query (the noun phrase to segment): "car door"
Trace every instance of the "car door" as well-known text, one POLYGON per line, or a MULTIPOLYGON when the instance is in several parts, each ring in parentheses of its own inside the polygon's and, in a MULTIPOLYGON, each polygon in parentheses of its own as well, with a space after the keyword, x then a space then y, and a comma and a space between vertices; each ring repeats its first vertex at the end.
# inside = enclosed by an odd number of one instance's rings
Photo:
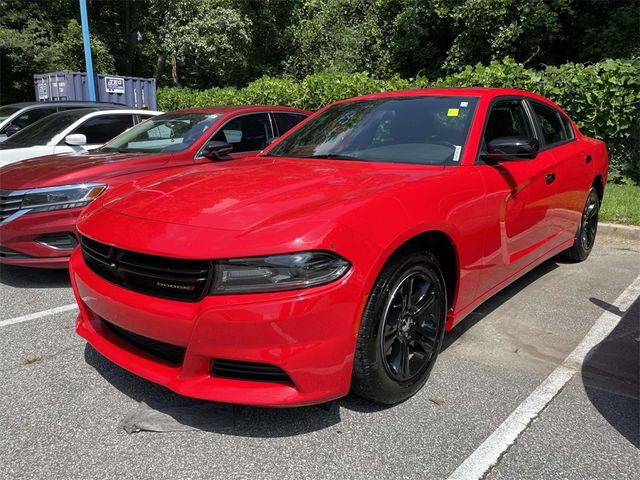
POLYGON ((552 206, 551 216, 552 228, 560 230, 559 241, 566 241, 575 237, 580 221, 584 205, 592 176, 585 175, 585 170, 590 167, 591 158, 586 145, 578 141, 572 125, 566 116, 551 106, 535 100, 529 100, 540 135, 542 141, 541 150, 553 156, 556 162, 556 194, 552 206))
POLYGON ((274 135, 268 113, 255 113, 241 115, 233 118, 228 121, 215 132, 210 141, 216 141, 225 142, 233 146, 231 157, 235 158, 247 156, 258 153, 267 146, 269 141, 274 135))
POLYGON ((495 138, 519 136, 539 139, 531 111, 522 97, 497 98, 490 107, 483 135, 483 146, 480 153, 479 166, 487 193, 485 213, 490 216, 485 223, 484 252, 485 264, 483 284, 492 286, 500 284, 548 251, 556 244, 557 230, 550 220, 550 207, 556 193, 555 174, 556 160, 549 151, 542 151, 532 160, 507 160, 494 163, 483 160, 482 150, 486 151, 486 145, 495 138))
POLYGON ((104 114, 89 118, 73 129, 69 134, 83 134, 86 138, 86 144, 83 146, 70 146, 66 144, 64 138, 59 142, 56 148, 56 153, 60 153, 66 151, 75 151, 92 150, 100 147, 105 143, 134 125, 134 114, 104 114))

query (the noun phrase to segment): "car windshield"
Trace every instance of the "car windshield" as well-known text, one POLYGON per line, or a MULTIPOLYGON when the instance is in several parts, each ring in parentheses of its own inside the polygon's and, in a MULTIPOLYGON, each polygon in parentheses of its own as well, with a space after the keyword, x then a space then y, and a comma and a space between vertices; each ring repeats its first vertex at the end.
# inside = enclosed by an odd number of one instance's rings
POLYGON ((4 121, 6 119, 12 115, 20 109, 19 107, 9 106, 3 106, 5 107, 0 107, 0 122, 4 121))
POLYGON ((144 152, 151 153, 184 151, 195 143, 221 115, 209 113, 173 113, 158 116, 148 120, 123 133, 105 145, 100 151, 115 152, 144 152))
POLYGON ((294 131, 271 149, 266 155, 270 156, 304 158, 320 158, 382 162, 412 163, 430 165, 455 165, 459 163, 478 99, 474 97, 440 96, 420 96, 416 97, 393 97, 353 101, 334 105, 294 131))
POLYGON ((40 145, 46 145, 57 135, 78 120, 89 113, 96 111, 98 109, 75 109, 62 112, 55 113, 44 118, 22 129, 0 144, 0 149, 6 149, 28 147, 40 145))

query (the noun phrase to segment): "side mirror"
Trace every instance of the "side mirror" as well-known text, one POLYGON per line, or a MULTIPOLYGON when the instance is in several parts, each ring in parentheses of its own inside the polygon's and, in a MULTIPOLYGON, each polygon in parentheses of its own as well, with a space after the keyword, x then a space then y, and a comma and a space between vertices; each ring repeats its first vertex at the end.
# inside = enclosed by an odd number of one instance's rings
POLYGON ((484 156, 493 162, 523 160, 529 160, 536 157, 539 149, 539 145, 538 141, 532 138, 524 137, 500 137, 490 141, 487 147, 488 153, 484 156))
POLYGON ((205 148, 203 153, 204 157, 213 160, 218 160, 222 159, 230 154, 233 150, 233 146, 225 142, 217 141, 211 141, 205 148))
POLYGON ((10 124, 5 128, 4 133, 5 133, 7 137, 9 137, 21 130, 21 127, 18 126, 13 124, 10 124))
POLYGON ((85 135, 83 134, 70 134, 65 137, 65 142, 67 145, 74 146, 83 146, 87 144, 87 140, 85 135))

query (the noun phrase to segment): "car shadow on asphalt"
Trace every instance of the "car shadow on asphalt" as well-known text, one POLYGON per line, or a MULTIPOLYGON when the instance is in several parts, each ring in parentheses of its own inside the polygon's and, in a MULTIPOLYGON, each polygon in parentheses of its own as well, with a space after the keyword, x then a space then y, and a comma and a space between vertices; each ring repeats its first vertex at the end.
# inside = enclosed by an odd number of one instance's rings
POLYGON ((229 435, 253 437, 283 437, 294 436, 321 430, 339 425, 341 421, 340 411, 344 408, 362 413, 374 413, 390 407, 375 404, 351 395, 333 402, 321 405, 293 408, 265 408, 226 404, 194 399, 179 395, 164 387, 137 376, 116 365, 105 358, 87 343, 84 354, 85 360, 91 366, 109 383, 137 403, 134 409, 128 412, 124 412, 119 427, 130 433, 141 431, 162 432, 195 431, 205 431, 229 435))
MULTIPOLYGON (((337 426, 341 423, 340 410, 345 409, 365 414, 380 412, 393 407, 373 403, 351 394, 338 400, 321 405, 284 409, 251 407, 198 400, 179 395, 164 387, 132 374, 106 359, 87 343, 85 350, 85 360, 108 382, 127 396, 137 402, 135 408, 124 414, 119 426, 130 433, 141 431, 167 432, 188 431, 204 431, 230 435, 254 437, 280 437, 293 436, 337 426)), ((475 312, 453 330, 445 335, 443 349, 447 348, 475 324, 524 288, 558 267, 558 263, 551 259, 531 271, 477 308, 475 312)))
POLYGON ((618 324, 604 340, 592 348, 586 356, 581 369, 582 382, 587 396, 592 404, 605 420, 637 448, 640 448, 640 299, 636 301, 626 312, 621 312, 617 307, 595 298, 590 298, 591 302, 621 318, 618 324))
POLYGON ((7 265, 0 265, 0 283, 11 287, 20 288, 66 288, 71 287, 68 270, 66 269, 46 269, 22 267, 7 265))

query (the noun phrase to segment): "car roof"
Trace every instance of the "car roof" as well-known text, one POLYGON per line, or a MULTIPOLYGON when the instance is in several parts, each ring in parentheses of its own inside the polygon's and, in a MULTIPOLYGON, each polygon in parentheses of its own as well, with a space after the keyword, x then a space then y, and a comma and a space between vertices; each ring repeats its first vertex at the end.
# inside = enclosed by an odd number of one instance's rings
POLYGON ((549 103, 553 102, 537 94, 527 91, 516 89, 479 87, 447 87, 445 88, 430 88, 403 90, 370 94, 366 95, 338 101, 338 103, 356 100, 368 99, 385 98, 419 96, 448 96, 471 97, 486 98, 491 99, 500 96, 524 96, 540 100, 549 103))
POLYGON ((175 110, 167 113, 199 113, 220 114, 227 115, 241 113, 254 113, 275 111, 276 112, 285 112, 297 113, 305 115, 310 115, 311 112, 296 108, 291 107, 258 105, 224 105, 220 106, 204 107, 175 110))
POLYGON ((73 101, 46 101, 44 102, 34 101, 28 102, 20 102, 4 105, 1 106, 6 107, 24 108, 29 107, 41 107, 43 108, 51 106, 85 106, 90 107, 94 106, 106 108, 119 108, 126 107, 126 105, 110 102, 73 101))

